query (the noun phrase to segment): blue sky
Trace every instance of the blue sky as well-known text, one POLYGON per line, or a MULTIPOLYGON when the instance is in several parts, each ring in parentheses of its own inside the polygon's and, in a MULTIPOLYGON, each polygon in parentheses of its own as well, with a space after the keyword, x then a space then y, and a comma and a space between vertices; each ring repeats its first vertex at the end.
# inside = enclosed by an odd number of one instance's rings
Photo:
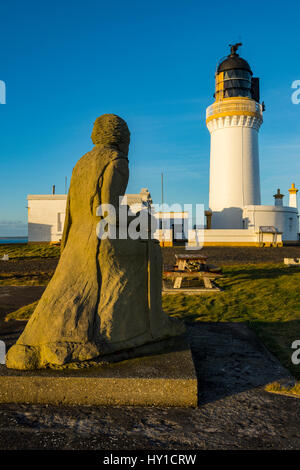
POLYGON ((205 125, 205 108, 213 102, 215 66, 219 59, 228 54, 228 43, 242 41, 243 45, 239 52, 250 64, 255 75, 261 78, 261 98, 267 103, 260 135, 260 148, 262 203, 273 204, 272 196, 278 186, 285 195, 293 180, 300 187, 300 106, 291 103, 292 82, 300 78, 299 41, 300 5, 293 2, 237 2, 186 0, 128 0, 109 2, 100 0, 70 1, 65 0, 39 1, 10 0, 1 4, 0 55, 0 77, 7 85, 7 104, 0 106, 0 236, 26 234, 26 194, 46 194, 54 183, 58 193, 64 193, 66 175, 70 181, 72 169, 78 159, 93 147, 90 136, 94 119, 104 113, 117 113, 127 121, 132 135, 130 154, 130 178, 128 192, 139 192, 141 187, 148 187, 155 202, 160 202, 160 178, 163 170, 165 183, 165 203, 208 203, 209 151, 209 133, 205 125))

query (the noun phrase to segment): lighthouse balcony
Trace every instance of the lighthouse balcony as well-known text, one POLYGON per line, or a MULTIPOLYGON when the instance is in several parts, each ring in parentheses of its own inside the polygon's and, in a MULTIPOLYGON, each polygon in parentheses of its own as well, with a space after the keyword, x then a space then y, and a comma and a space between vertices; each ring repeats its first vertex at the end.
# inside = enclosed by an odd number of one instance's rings
POLYGON ((247 98, 240 97, 238 98, 228 98, 221 101, 216 102, 207 108, 206 113, 206 123, 214 119, 221 117, 239 115, 243 115, 256 117, 262 121, 263 119, 263 112, 261 104, 251 99, 247 98))

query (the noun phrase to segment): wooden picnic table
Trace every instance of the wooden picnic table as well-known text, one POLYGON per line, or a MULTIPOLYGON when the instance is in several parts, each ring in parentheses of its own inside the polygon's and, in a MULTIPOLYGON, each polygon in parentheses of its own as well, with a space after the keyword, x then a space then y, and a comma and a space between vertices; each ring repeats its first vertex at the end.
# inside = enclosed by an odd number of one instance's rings
POLYGON ((176 259, 176 265, 172 268, 168 267, 164 272, 164 277, 174 279, 174 283, 173 287, 176 289, 181 287, 182 280, 186 278, 195 278, 202 279, 206 288, 210 289, 214 288, 211 281, 216 278, 221 276, 221 274, 214 272, 210 272, 209 267, 206 262, 208 257, 196 254, 178 254, 180 255, 175 255, 176 259), (196 271, 190 271, 187 269, 189 261, 198 262, 200 265, 200 270, 196 271))

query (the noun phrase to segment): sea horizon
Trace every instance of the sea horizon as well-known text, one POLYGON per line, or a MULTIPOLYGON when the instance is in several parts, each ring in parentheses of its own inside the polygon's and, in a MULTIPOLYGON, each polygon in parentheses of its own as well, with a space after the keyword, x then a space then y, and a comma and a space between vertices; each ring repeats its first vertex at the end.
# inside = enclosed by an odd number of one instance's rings
POLYGON ((5 244, 22 243, 27 243, 28 241, 28 236, 14 236, 10 237, 6 236, 1 237, 0 235, 0 244, 5 244))

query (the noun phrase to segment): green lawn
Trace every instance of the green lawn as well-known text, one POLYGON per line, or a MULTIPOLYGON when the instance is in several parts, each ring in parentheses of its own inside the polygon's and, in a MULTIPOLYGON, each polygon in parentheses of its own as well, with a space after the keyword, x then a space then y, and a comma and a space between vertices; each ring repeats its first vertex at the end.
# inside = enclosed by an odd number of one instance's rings
POLYGON ((22 321, 29 320, 29 319, 34 311, 38 303, 38 301, 36 301, 32 303, 22 307, 21 308, 6 315, 5 320, 5 321, 14 320, 22 321))
POLYGON ((257 334, 267 347, 296 378, 300 380, 300 366, 294 366, 291 362, 292 351, 291 346, 293 341, 300 338, 300 267, 289 268, 282 265, 268 265, 253 265, 231 266, 223 268, 224 277, 218 280, 218 284, 223 290, 222 292, 195 296, 185 295, 163 295, 163 306, 165 311, 172 316, 192 321, 233 322, 246 322, 257 334))
POLYGON ((286 386, 276 382, 274 383, 268 384, 265 388, 265 390, 274 393, 276 393, 295 397, 300 398, 300 382, 297 382, 295 385, 291 386, 286 386))
POLYGON ((58 258, 60 255, 60 247, 55 245, 45 244, 38 244, 6 244, 0 245, 0 258, 2 258, 4 254, 8 255, 10 259, 47 258, 58 258))
POLYGON ((0 273, 0 286, 16 286, 20 285, 25 286, 43 286, 47 285, 51 278, 53 274, 52 272, 41 272, 27 273, 29 274, 23 273, 0 273))

